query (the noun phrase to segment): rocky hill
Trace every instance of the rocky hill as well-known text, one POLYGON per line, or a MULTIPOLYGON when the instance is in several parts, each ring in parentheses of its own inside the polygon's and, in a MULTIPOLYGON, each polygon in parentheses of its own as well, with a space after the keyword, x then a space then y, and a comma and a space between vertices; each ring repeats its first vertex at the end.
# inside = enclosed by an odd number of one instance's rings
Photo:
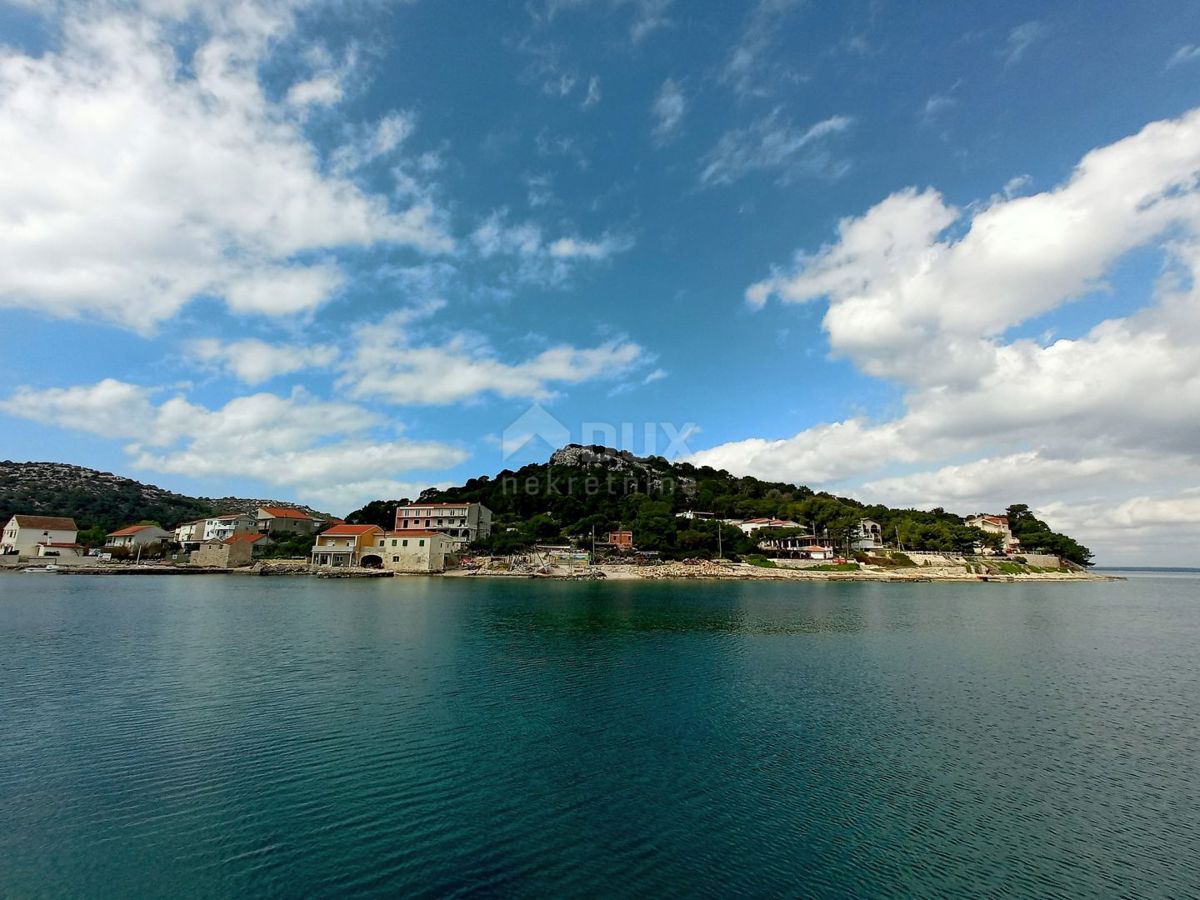
POLYGON ((82 530, 98 527, 107 531, 138 521, 151 520, 169 529, 182 522, 219 513, 252 511, 261 506, 281 506, 297 508, 314 515, 322 515, 308 507, 286 501, 229 497, 219 498, 191 497, 111 473, 73 465, 49 462, 16 462, 0 461, 0 523, 17 513, 72 516, 82 530))
MULTIPOLYGON (((844 543, 863 517, 879 523, 884 534, 907 549, 965 553, 988 536, 967 525, 963 516, 944 510, 893 509, 813 490, 801 485, 768 481, 655 456, 643 457, 608 447, 570 444, 554 452, 548 461, 471 479, 460 487, 422 491, 419 501, 481 502, 495 513, 490 549, 504 552, 538 542, 559 542, 623 527, 632 530, 637 547, 670 556, 706 556, 717 552, 752 553, 757 543, 733 525, 718 525, 718 520, 769 517, 797 522, 801 531, 824 535, 844 543), (707 514, 702 518, 680 518, 690 510, 707 514)), ((1018 504, 1007 508, 1014 532, 1027 550, 1053 553, 1079 564, 1090 564, 1091 551, 1034 517, 1026 506, 1018 504)), ((396 508, 409 500, 377 500, 347 516, 347 521, 392 526, 396 508)))

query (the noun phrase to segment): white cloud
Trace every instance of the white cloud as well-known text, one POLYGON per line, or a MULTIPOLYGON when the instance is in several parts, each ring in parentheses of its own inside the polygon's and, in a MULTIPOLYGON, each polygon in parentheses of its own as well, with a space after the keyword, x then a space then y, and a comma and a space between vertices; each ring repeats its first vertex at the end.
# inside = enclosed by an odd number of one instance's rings
POLYGON ((1048 192, 997 201, 973 211, 960 238, 944 234, 964 217, 935 191, 910 189, 893 194, 860 217, 844 219, 838 226, 838 241, 814 254, 799 253, 792 273, 779 272, 748 289, 747 300, 757 306, 774 296, 786 302, 804 302, 827 296, 831 305, 824 321, 834 349, 853 357, 868 373, 930 383, 982 378, 998 361, 991 340, 1007 329, 1103 286, 1101 279, 1115 260, 1181 226, 1194 230, 1200 222, 1200 195, 1195 188, 1200 172, 1200 110, 1178 119, 1153 123, 1135 135, 1086 154, 1067 183, 1048 192))
POLYGON ((296 490, 302 498, 315 497, 346 510, 375 495, 380 483, 401 484, 394 477, 405 472, 451 467, 467 459, 465 451, 446 443, 399 438, 379 439, 372 434, 386 423, 382 417, 350 403, 320 401, 298 390, 285 397, 265 392, 236 398, 216 409, 209 409, 177 396, 156 404, 149 389, 107 378, 95 385, 45 389, 20 388, 0 404, 0 410, 19 417, 94 434, 105 438, 126 440, 132 465, 141 469, 205 478, 245 477, 296 490), (372 472, 373 479, 362 480, 363 472, 372 472))
POLYGON ((761 97, 769 95, 780 81, 796 81, 801 79, 787 65, 776 60, 773 53, 785 20, 789 13, 803 5, 804 0, 757 0, 748 14, 741 34, 729 53, 720 80, 730 85, 737 94, 743 97, 761 97))
POLYGON ((719 140, 717 144, 701 161, 702 166, 700 180, 703 185, 730 185, 749 174, 760 171, 777 171, 785 182, 799 175, 838 177, 847 171, 849 163, 833 156, 826 146, 826 139, 845 132, 854 124, 854 118, 843 115, 833 116, 805 128, 798 128, 784 118, 779 107, 768 115, 756 121, 746 128, 728 131, 719 140))
POLYGON ((376 398, 399 405, 446 404, 467 401, 488 394, 509 398, 544 400, 553 397, 558 386, 616 379, 651 360, 645 349, 633 342, 614 340, 588 349, 559 344, 519 363, 504 363, 486 341, 471 334, 457 333, 438 343, 419 343, 414 340, 413 324, 419 313, 403 310, 356 330, 354 350, 341 366, 342 376, 338 384, 356 398, 376 398))
POLYGON ((1032 45, 1048 36, 1049 28, 1037 20, 1032 20, 1012 28, 1008 34, 1005 44, 999 54, 1004 58, 1006 66, 1010 66, 1020 61, 1032 45))
POLYGON ((496 257, 512 258, 516 265, 514 276, 521 283, 562 284, 570 275, 579 261, 602 262, 615 255, 632 249, 635 240, 629 235, 607 233, 594 240, 573 236, 546 239, 540 226, 531 222, 508 223, 506 210, 492 212, 471 235, 471 241, 479 255, 485 259, 496 257))
POLYGON ((602 7, 617 12, 626 12, 630 15, 629 36, 630 42, 637 45, 658 29, 670 27, 673 23, 668 13, 675 0, 543 0, 525 5, 536 22, 543 24, 551 22, 564 12, 591 7, 602 7))
POLYGON ((602 92, 599 77, 594 75, 589 78, 585 95, 580 108, 588 109, 597 104, 602 99, 602 92))
POLYGON ((315 368, 325 368, 331 365, 339 354, 336 347, 325 345, 306 346, 290 344, 272 344, 256 339, 225 341, 213 338, 203 338, 187 343, 187 350, 193 358, 201 362, 218 366, 234 375, 247 384, 256 385, 278 376, 315 368))
POLYGON ((300 107, 311 106, 327 106, 334 105, 343 98, 343 90, 339 79, 329 74, 324 74, 310 79, 293 84, 289 89, 286 96, 286 102, 290 105, 300 107))
POLYGON ((957 100, 952 97, 945 94, 937 94, 935 93, 928 98, 922 108, 922 118, 926 123, 930 123, 934 120, 941 114, 950 110, 957 106, 957 100))
POLYGON ((1179 47, 1167 61, 1164 68, 1168 69, 1200 59, 1200 45, 1187 44, 1179 47))
MULTIPOLYGON (((1198 109, 1086 154, 1063 185, 1019 198, 997 195, 964 211, 951 206, 934 190, 904 189, 838 226, 837 241, 814 252, 798 253, 794 265, 747 289, 749 303, 828 301, 824 323, 833 351, 848 356, 866 373, 888 379, 905 389, 903 415, 875 423, 860 419, 810 427, 788 439, 735 441, 696 454, 697 461, 776 478, 835 486, 892 503, 957 506, 1024 502, 1082 524, 1074 536, 1112 558, 1149 560, 1154 552, 1153 534, 1134 546, 1120 535, 1121 519, 1094 510, 1113 510, 1138 497, 1161 501, 1200 484, 1200 441, 1200 340, 1200 114, 1198 109), (1009 334, 1010 329, 1107 286, 1104 279, 1131 250, 1153 246, 1166 261, 1156 283, 1128 299, 1144 308, 1099 322, 1078 337, 1047 342, 1009 334)), ((1009 194, 1028 186, 1010 183, 1009 194)))
MULTIPOLYGON (((281 4, 160 5, 148 13, 123 6, 67 6, 59 48, 35 57, 11 48, 0 49, 0 253, 0 305, 29 307, 61 318, 94 315, 143 331, 168 318, 198 294, 221 296, 237 311, 273 314, 310 310, 325 300, 339 281, 333 262, 308 263, 311 253, 387 242, 436 253, 453 247, 428 201, 397 209, 387 197, 366 192, 346 174, 328 173, 302 131, 304 110, 268 98, 258 79, 258 68, 292 27, 291 7, 281 4), (184 33, 176 23, 190 16, 187 38, 200 37, 187 63, 172 41, 184 33), (274 280, 293 296, 264 300, 263 284, 274 280)), ((297 88, 292 100, 331 98, 334 91, 311 82, 297 88)))
POLYGON ((668 78, 661 86, 652 105, 651 111, 654 118, 653 136, 657 144, 666 144, 678 136, 687 107, 687 101, 680 85, 673 79, 668 78))

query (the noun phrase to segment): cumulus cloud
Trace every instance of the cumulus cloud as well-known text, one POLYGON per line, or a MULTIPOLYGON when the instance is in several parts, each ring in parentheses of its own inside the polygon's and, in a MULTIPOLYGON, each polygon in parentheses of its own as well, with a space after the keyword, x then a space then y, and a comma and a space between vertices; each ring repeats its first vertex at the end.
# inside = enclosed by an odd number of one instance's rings
POLYGON ((255 339, 224 341, 214 338, 205 338, 192 341, 187 344, 188 353, 197 361, 216 366, 230 373, 247 384, 256 385, 278 376, 315 368, 325 368, 331 365, 338 356, 337 347, 326 345, 273 344, 255 339))
MULTIPOLYGON (((811 427, 789 438, 736 441, 696 454, 696 461, 806 483, 839 484, 886 502, 949 506, 1020 501, 1059 512, 1068 522, 1102 498, 1113 508, 1136 496, 1159 501, 1196 486, 1200 474, 1193 450, 1200 441, 1200 217, 1200 113, 1198 109, 1086 154, 1064 184, 1027 196, 996 195, 964 210, 951 206, 934 190, 906 189, 886 198, 861 216, 839 222, 836 241, 814 252, 805 251, 746 292, 750 304, 827 302, 823 323, 833 350, 905 390, 903 415, 877 423, 859 419, 811 427), (1154 246, 1165 263, 1142 308, 1126 316, 1101 320, 1077 337, 1050 341, 1012 335, 1010 329, 1108 288, 1104 279, 1131 250, 1154 246)), ((1118 519, 1106 514, 1103 527, 1084 522, 1078 537, 1119 552, 1118 519)))
POLYGON ((656 143, 660 145, 666 144, 678 136, 687 107, 686 98, 679 83, 669 77, 661 86, 652 105, 651 111, 654 121, 652 134, 656 143))
POLYGON ((58 48, 35 56, 9 47, 0 49, 0 274, 0 305, 29 307, 60 318, 95 315, 134 329, 149 330, 199 294, 221 297, 237 312, 285 314, 311 310, 326 300, 341 280, 332 257, 313 263, 312 255, 385 242, 430 253, 452 249, 437 209, 426 200, 402 209, 386 196, 368 193, 346 172, 328 171, 302 131, 303 107, 336 100, 336 86, 317 76, 294 86, 282 101, 272 101, 259 82, 258 69, 293 27, 291 6, 274 4, 157 4, 140 9, 122 4, 65 6, 58 48))
POLYGON ((377 496, 380 483, 404 486, 394 477, 406 472, 446 468, 465 461, 467 454, 459 448, 440 442, 378 437, 378 432, 386 423, 382 417, 354 404, 318 400, 298 390, 285 397, 265 392, 236 398, 213 410, 178 395, 156 404, 152 390, 110 378, 93 385, 46 389, 20 388, 0 404, 0 410, 23 418, 129 442, 126 447, 132 465, 140 469, 197 477, 245 477, 296 490, 303 498, 318 497, 343 511, 377 496), (373 480, 361 480, 362 472, 373 472, 373 480))
POLYGON ((844 115, 835 115, 805 128, 799 128, 785 118, 780 107, 745 128, 728 131, 722 135, 717 144, 701 161, 700 183, 705 186, 729 185, 754 172, 767 171, 777 172, 782 181, 787 182, 800 175, 838 177, 848 171, 848 162, 833 155, 827 145, 829 139, 850 129, 854 122, 854 118, 844 115))
POLYGON ((506 398, 544 400, 553 397, 558 386, 579 384, 590 381, 615 379, 652 360, 646 350, 634 342, 614 340, 586 349, 564 344, 555 346, 515 364, 501 360, 488 343, 478 336, 456 332, 441 342, 423 343, 414 339, 413 322, 419 315, 403 309, 356 331, 354 350, 341 366, 342 376, 338 384, 356 398, 375 398, 394 404, 445 404, 467 401, 488 394, 506 398))

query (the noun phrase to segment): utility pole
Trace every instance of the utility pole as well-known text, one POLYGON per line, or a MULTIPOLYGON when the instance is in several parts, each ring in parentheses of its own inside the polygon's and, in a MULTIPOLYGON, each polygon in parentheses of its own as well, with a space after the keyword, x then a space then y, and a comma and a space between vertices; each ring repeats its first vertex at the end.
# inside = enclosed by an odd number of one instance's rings
POLYGON ((722 536, 722 528, 723 524, 722 520, 718 519, 716 525, 717 523, 718 551, 718 559, 723 559, 722 536))

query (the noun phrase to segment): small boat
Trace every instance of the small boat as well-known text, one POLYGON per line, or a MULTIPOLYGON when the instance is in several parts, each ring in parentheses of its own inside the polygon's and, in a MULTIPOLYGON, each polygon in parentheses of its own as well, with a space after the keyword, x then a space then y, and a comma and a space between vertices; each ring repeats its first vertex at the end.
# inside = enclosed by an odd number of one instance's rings
POLYGON ((23 571, 33 574, 56 574, 59 570, 59 566, 51 564, 43 567, 33 568, 28 568, 23 571))

